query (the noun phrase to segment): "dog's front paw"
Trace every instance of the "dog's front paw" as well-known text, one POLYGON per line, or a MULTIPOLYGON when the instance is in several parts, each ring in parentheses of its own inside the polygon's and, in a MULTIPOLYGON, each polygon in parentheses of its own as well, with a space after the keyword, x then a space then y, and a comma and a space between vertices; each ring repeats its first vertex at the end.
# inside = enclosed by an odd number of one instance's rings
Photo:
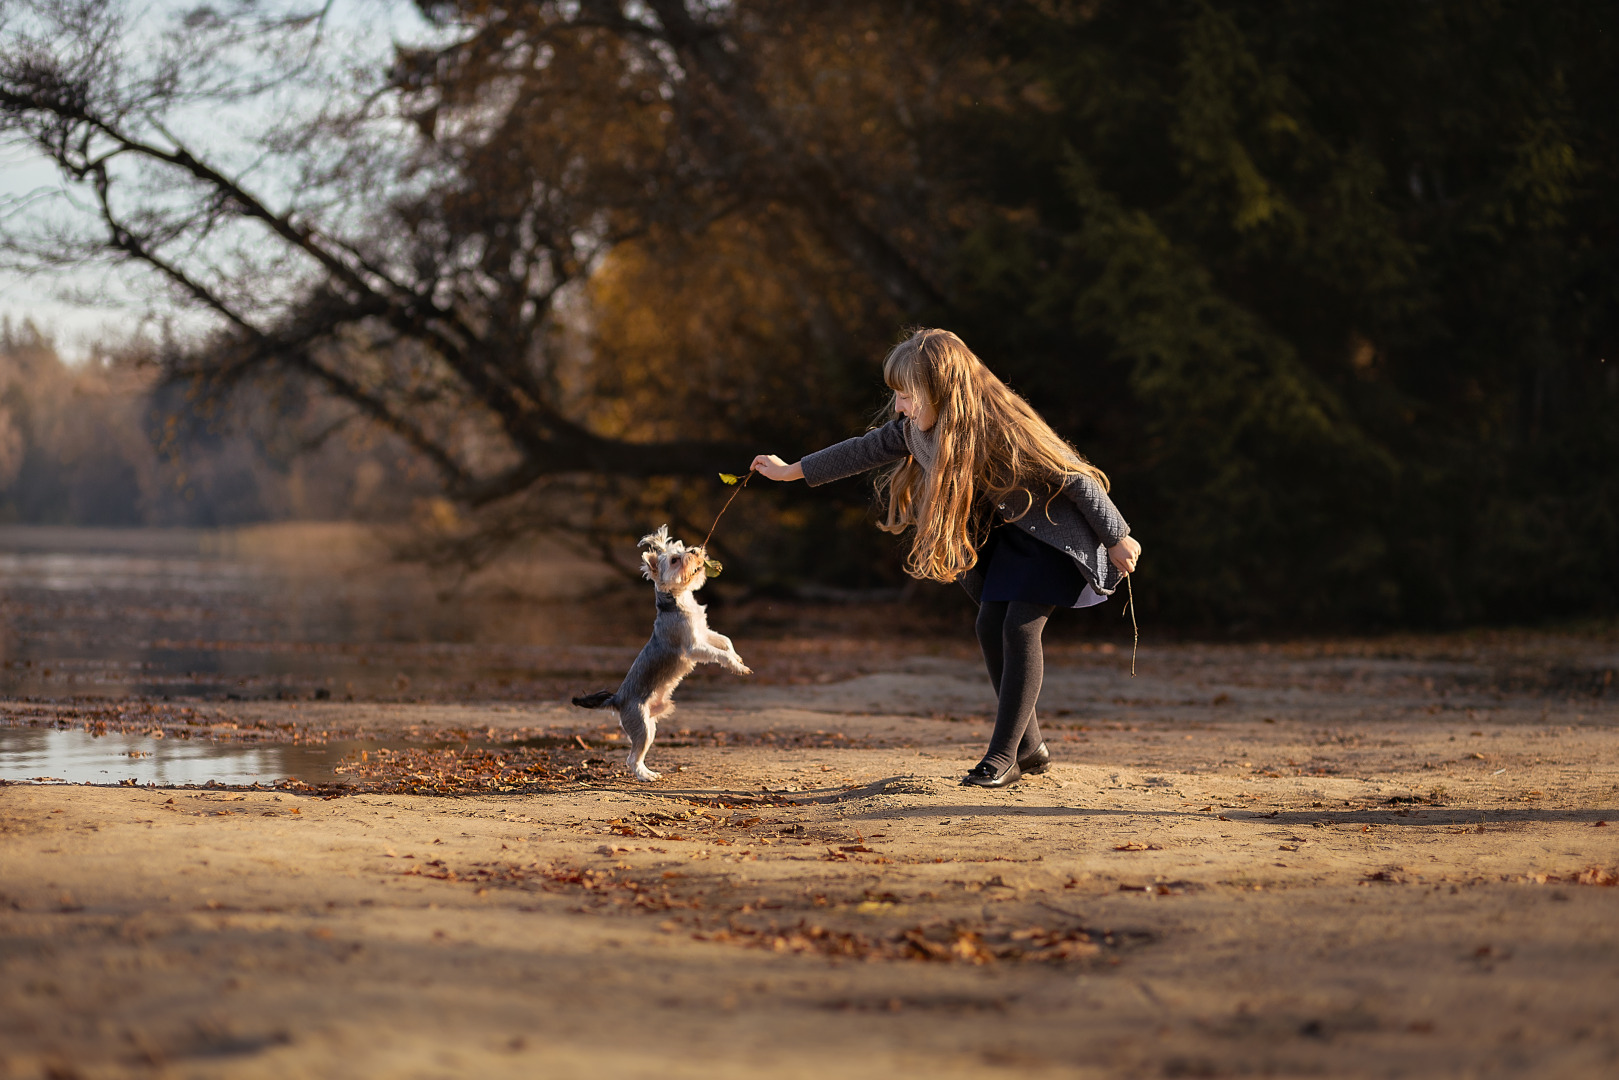
POLYGON ((656 771, 650 769, 643 765, 638 765, 634 767, 633 773, 636 779, 645 782, 651 782, 661 779, 662 774, 656 771))

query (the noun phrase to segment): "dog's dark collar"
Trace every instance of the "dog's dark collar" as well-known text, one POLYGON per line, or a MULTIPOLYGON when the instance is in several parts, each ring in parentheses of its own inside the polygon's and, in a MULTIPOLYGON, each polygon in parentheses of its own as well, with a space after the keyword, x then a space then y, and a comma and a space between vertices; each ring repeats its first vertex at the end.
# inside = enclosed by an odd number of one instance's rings
POLYGON ((660 591, 655 591, 655 598, 656 610, 661 613, 679 611, 679 606, 675 594, 660 591))

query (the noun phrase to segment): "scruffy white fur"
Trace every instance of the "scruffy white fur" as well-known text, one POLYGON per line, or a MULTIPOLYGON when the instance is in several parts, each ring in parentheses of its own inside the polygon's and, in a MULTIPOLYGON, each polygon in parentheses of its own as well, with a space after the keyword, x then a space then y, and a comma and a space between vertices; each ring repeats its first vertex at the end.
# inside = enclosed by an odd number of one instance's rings
POLYGON ((639 545, 648 549, 642 556, 642 575, 655 583, 657 610, 652 635, 616 691, 603 691, 574 698, 572 703, 586 708, 617 707, 622 728, 631 743, 627 765, 639 781, 654 781, 662 775, 646 767, 645 758, 656 733, 658 719, 672 712, 672 692, 698 663, 719 663, 737 675, 751 674, 728 638, 708 628, 704 606, 697 604, 692 594, 706 583, 704 548, 686 548, 681 541, 671 539, 666 524, 640 540, 639 545))

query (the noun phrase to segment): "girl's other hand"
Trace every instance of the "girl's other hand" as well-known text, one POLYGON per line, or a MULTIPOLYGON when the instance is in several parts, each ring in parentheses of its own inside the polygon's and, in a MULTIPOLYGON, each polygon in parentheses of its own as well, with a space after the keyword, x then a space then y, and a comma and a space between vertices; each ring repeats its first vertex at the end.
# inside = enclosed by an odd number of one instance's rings
POLYGON ((1132 538, 1127 536, 1117 544, 1107 549, 1107 553, 1110 561, 1119 571, 1125 574, 1131 573, 1135 570, 1141 551, 1141 545, 1132 538))
POLYGON ((757 472, 774 481, 791 481, 803 479, 804 473, 801 464, 797 462, 789 464, 778 456, 761 454, 755 457, 749 469, 757 472))

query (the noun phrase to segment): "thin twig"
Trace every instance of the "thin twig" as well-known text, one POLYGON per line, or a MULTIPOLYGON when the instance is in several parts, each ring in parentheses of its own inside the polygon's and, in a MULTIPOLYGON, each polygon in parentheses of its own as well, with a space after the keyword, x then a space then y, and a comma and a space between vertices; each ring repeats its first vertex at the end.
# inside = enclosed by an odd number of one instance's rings
POLYGON ((1126 611, 1131 617, 1134 638, 1132 650, 1131 676, 1135 678, 1136 657, 1139 644, 1139 628, 1137 623, 1133 599, 1133 586, 1130 573, 1125 573, 1125 579, 1127 586, 1127 600, 1126 611))
POLYGON ((701 547, 705 551, 720 520, 735 499, 747 485, 753 474, 751 468, 744 476, 720 511, 716 516, 701 547))

